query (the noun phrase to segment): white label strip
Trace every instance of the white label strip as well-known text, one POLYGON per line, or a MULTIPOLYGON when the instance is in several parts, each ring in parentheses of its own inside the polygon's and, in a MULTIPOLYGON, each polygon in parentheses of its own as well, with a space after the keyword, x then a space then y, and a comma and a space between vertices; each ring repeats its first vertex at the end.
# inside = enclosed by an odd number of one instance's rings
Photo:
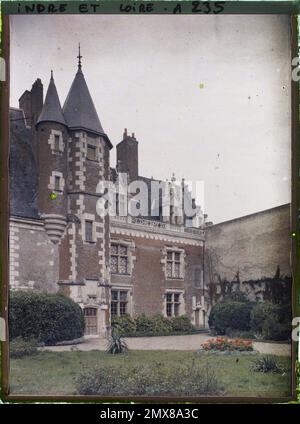
POLYGON ((6 330, 5 332, 6 327, 4 318, 1 318, 0 316, 0 341, 6 341, 6 330))

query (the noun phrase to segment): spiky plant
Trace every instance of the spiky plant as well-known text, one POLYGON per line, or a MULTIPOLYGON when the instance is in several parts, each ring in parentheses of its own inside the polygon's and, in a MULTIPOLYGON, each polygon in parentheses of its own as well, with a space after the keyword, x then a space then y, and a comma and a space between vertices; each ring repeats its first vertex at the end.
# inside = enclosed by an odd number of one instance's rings
POLYGON ((268 356, 268 355, 257 359, 251 368, 253 372, 254 371, 256 372, 271 373, 284 373, 284 369, 279 365, 277 361, 273 356, 268 356))
POLYGON ((113 328, 111 336, 109 340, 108 347, 106 352, 110 354, 120 354, 125 353, 128 351, 128 347, 125 341, 119 333, 114 329, 113 328))

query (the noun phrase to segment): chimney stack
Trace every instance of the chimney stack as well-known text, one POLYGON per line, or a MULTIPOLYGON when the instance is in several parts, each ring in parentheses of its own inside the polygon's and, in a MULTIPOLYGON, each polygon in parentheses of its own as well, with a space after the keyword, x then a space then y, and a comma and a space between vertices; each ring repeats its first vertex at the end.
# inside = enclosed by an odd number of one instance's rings
POLYGON ((38 78, 34 83, 32 86, 31 93, 31 100, 32 120, 32 125, 35 125, 38 119, 43 107, 43 85, 41 81, 42 80, 38 78))
POLYGON ((25 115, 26 123, 30 127, 35 125, 42 110, 43 106, 43 85, 41 79, 37 79, 32 86, 31 91, 27 90, 23 93, 19 100, 19 108, 23 110, 25 115))
POLYGON ((138 179, 138 143, 133 132, 131 136, 128 135, 127 128, 125 128, 123 135, 123 140, 116 146, 117 150, 117 167, 119 173, 127 173, 129 181, 134 181, 138 179))

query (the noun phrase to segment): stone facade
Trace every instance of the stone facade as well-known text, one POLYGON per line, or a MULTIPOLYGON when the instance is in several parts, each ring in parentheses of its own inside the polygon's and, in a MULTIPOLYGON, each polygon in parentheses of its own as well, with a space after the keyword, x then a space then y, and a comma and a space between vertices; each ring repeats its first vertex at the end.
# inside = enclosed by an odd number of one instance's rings
POLYGON ((59 264, 59 257, 58 246, 52 243, 47 234, 42 220, 19 217, 11 217, 10 222, 9 248, 10 262, 10 285, 12 289, 29 289, 44 290, 48 292, 57 292, 57 287, 59 264))

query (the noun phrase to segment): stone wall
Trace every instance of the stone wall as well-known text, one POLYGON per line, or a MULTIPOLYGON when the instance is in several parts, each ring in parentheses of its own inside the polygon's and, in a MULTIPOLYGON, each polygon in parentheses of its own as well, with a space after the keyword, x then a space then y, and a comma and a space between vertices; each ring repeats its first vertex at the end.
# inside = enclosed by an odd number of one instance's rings
POLYGON ((53 244, 50 240, 45 230, 43 222, 39 220, 33 220, 13 217, 10 221, 9 256, 10 262, 10 271, 9 275, 10 281, 10 287, 13 289, 29 289, 44 290, 49 292, 53 292, 57 291, 58 272, 59 268, 58 263, 58 246, 53 244))
POLYGON ((218 283, 219 278, 231 281, 235 280, 238 272, 240 281, 255 280, 266 278, 274 277, 277 267, 280 266, 280 273, 287 276, 291 276, 290 257, 291 242, 290 233, 290 205, 286 204, 281 206, 211 226, 206 228, 205 257, 205 282, 206 286, 211 283, 218 283))

